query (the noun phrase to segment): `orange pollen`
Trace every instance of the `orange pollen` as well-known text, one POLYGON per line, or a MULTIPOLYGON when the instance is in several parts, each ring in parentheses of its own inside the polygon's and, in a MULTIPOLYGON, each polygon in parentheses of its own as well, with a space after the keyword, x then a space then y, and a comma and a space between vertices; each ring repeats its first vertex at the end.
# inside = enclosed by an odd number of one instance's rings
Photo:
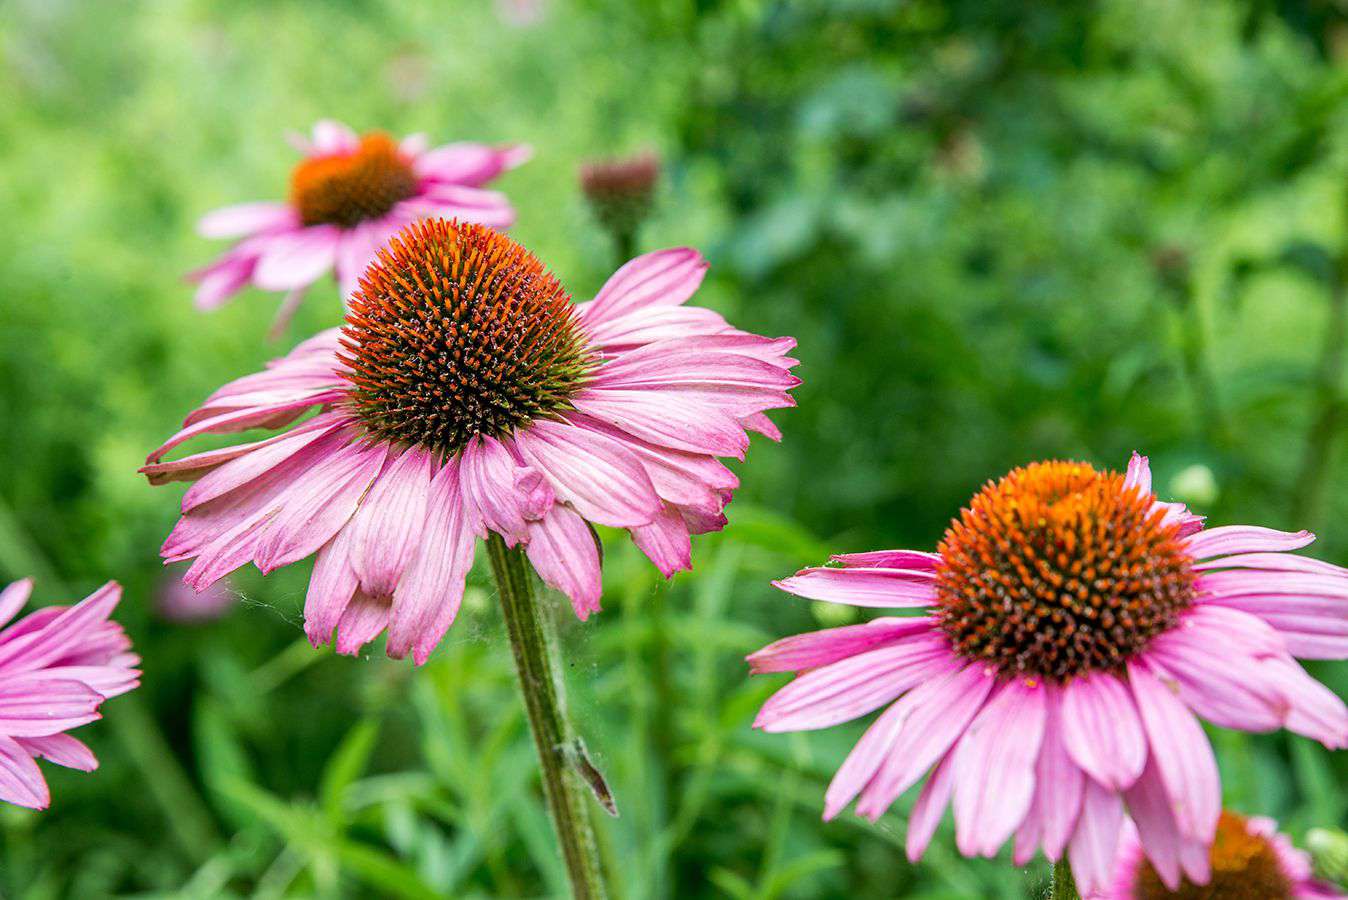
POLYGON ((309 158, 297 165, 291 176, 290 199, 305 225, 333 224, 350 229, 363 221, 385 216, 397 203, 415 194, 418 181, 409 160, 402 155, 394 141, 385 133, 375 132, 362 137, 358 148, 353 151, 309 158))
POLYGON ((349 301, 339 357, 348 368, 351 407, 374 436, 402 444, 417 445, 447 455, 455 454, 474 436, 506 437, 532 420, 566 411, 597 361, 584 336, 567 292, 530 251, 491 227, 435 219, 407 226, 369 267, 349 301))
POLYGON ((1136 882, 1137 900, 1159 900, 1163 898, 1190 900, 1288 900, 1293 896, 1291 882, 1284 870, 1275 849, 1266 838, 1249 830, 1246 820, 1237 814, 1224 811, 1220 817, 1215 840, 1210 852, 1211 880, 1207 885, 1194 885, 1186 878, 1175 893, 1168 890, 1150 863, 1143 858, 1136 882))
POLYGON ((1051 461, 1019 467, 995 483, 989 482, 951 524, 939 545, 941 560, 936 583, 939 625, 962 656, 989 664, 1006 677, 1037 676, 1061 682, 1090 671, 1118 671, 1157 635, 1171 628, 1194 597, 1192 561, 1182 547, 1174 524, 1163 524, 1163 511, 1153 508, 1153 496, 1125 486, 1122 474, 1098 471, 1086 463, 1051 461))

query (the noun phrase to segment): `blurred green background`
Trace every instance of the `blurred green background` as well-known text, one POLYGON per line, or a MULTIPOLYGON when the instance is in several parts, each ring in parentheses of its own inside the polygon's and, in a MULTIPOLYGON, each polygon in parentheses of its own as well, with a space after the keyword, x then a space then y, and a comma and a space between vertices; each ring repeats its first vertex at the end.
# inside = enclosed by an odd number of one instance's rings
MULTIPOLYGON (((1335 0, 1128 0, 984 3, 979 0, 551 0, 417 4, 363 0, 256 3, 0 0, 0 462, 0 577, 38 576, 37 603, 71 600, 112 576, 128 588, 119 614, 145 658, 144 685, 79 732, 104 762, 92 776, 46 766, 55 801, 45 814, 0 808, 0 892, 13 897, 559 896, 564 891, 496 607, 480 568, 459 621, 427 667, 310 650, 299 629, 307 562, 265 578, 241 572, 223 619, 189 626, 155 615, 166 581, 155 551, 173 523, 180 489, 149 489, 135 469, 199 399, 340 316, 336 286, 323 281, 279 344, 263 339, 279 298, 252 291, 214 315, 196 313, 182 275, 223 249, 194 235, 195 219, 221 204, 282 197, 295 156, 283 136, 328 116, 396 134, 534 143, 537 158, 500 181, 520 212, 513 235, 537 252, 579 298, 590 296, 616 264, 575 183, 582 160, 655 147, 666 169, 642 248, 694 244, 714 262, 699 298, 747 330, 799 337, 799 408, 775 415, 786 440, 752 447, 727 530, 695 544, 695 571, 665 586, 626 540, 608 540, 605 611, 582 626, 559 608, 576 718, 623 811, 600 827, 620 897, 1026 897, 1043 888, 1045 867, 958 859, 946 830, 916 868, 901 855, 907 798, 875 827, 849 814, 821 823, 822 789, 865 723, 809 735, 758 735, 748 723, 781 678, 748 679, 742 657, 770 639, 850 619, 773 591, 766 582, 835 551, 935 544, 949 519, 984 480, 1034 458, 1072 457, 1120 468, 1133 448, 1151 455, 1161 495, 1185 500, 1216 522, 1316 528, 1319 556, 1348 564, 1341 442, 1348 237, 1348 23, 1335 0)), ((1345 820, 1348 764, 1304 740, 1214 732, 1230 806, 1277 816, 1295 836, 1345 820)), ((1322 665, 1314 673, 1344 693, 1348 666, 1322 665)))

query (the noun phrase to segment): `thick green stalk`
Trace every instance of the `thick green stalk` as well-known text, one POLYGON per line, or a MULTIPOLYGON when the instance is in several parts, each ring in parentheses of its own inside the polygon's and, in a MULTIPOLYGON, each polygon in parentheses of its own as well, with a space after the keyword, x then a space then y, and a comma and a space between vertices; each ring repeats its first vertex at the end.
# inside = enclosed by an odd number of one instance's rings
POLYGON ((1082 900, 1076 886, 1068 860, 1065 856, 1053 865, 1050 893, 1051 900, 1082 900))
POLYGON ((541 764, 542 783, 574 895, 589 900, 606 897, 595 837, 589 814, 590 793, 580 778, 580 744, 567 718, 563 684, 557 662, 557 642, 554 623, 535 600, 532 584, 532 573, 521 548, 508 549, 501 537, 493 532, 486 541, 528 717, 541 764))

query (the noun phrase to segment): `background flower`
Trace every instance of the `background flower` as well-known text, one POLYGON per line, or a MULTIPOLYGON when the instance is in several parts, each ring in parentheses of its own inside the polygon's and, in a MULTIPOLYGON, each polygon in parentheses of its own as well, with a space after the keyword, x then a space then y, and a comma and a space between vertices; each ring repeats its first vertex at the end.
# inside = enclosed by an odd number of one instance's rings
POLYGON ((197 228, 204 238, 239 239, 233 247, 213 263, 189 276, 198 283, 196 302, 201 309, 216 308, 249 284, 266 290, 287 291, 276 326, 283 328, 310 286, 328 271, 335 271, 342 297, 349 295, 378 248, 407 223, 426 216, 446 216, 503 228, 512 224, 516 214, 503 194, 482 187, 502 173, 526 161, 532 152, 525 144, 497 147, 465 142, 430 148, 427 136, 417 133, 396 142, 380 131, 359 135, 341 122, 324 120, 314 125, 311 138, 296 137, 294 142, 305 157, 291 173, 290 194, 286 202, 250 202, 217 210, 202 218, 197 228))
POLYGON ((48 606, 10 624, 31 595, 31 579, 10 583, 0 594, 0 638, 0 800, 35 809, 46 809, 52 801, 47 784, 35 761, 40 757, 60 766, 91 772, 99 763, 90 748, 64 732, 101 718, 98 710, 104 700, 127 692, 139 684, 138 660, 123 629, 108 617, 121 598, 121 587, 112 581, 74 606, 48 606))
POLYGON ((1338 749, 1348 745, 1348 707, 1292 660, 1348 657, 1348 639, 1338 633, 1348 595, 1348 570, 1285 552, 1309 545, 1314 536, 1251 526, 1205 527, 1185 506, 1156 500, 1147 459, 1134 454, 1126 476, 1075 463, 1033 463, 987 485, 949 527, 936 554, 902 550, 837 555, 838 566, 805 569, 777 586, 805 598, 865 607, 909 609, 923 613, 784 638, 748 657, 753 671, 799 673, 764 705, 754 724, 772 732, 825 728, 886 707, 838 769, 824 799, 827 819, 857 799, 857 812, 873 820, 931 770, 908 823, 909 859, 921 858, 948 804, 954 807, 957 846, 964 855, 993 856, 1014 835, 1016 863, 1026 865, 1039 847, 1053 861, 1066 852, 1083 891, 1104 888, 1126 803, 1151 864, 1172 891, 1185 876, 1202 885, 1209 876, 1206 852, 1217 827, 1221 793, 1216 761, 1194 713, 1224 727, 1253 731, 1287 728, 1338 749))
MULTIPOLYGON (((1211 878, 1202 888, 1185 881, 1175 896, 1192 897, 1259 897, 1268 900, 1314 900, 1345 897, 1344 893, 1333 886, 1314 878, 1309 854, 1294 847, 1290 838, 1278 832, 1276 821, 1263 817, 1246 817, 1223 810, 1209 858, 1211 878)), ((1168 890, 1144 855, 1136 828, 1131 821, 1125 821, 1112 878, 1107 889, 1090 896, 1086 900, 1140 900, 1168 895, 1168 890)))

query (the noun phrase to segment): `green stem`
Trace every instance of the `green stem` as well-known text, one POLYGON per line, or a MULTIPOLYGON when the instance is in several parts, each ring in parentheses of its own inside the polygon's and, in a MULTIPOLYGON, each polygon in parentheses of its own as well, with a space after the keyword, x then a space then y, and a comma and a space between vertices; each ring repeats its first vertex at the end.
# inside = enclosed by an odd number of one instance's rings
MULTIPOLYGON (((1348 293, 1344 273, 1340 272, 1330 297, 1330 304, 1320 359, 1315 380, 1315 411, 1307 434, 1300 472, 1293 495, 1291 514, 1295 527, 1318 529, 1323 521, 1330 464, 1332 460, 1335 438, 1340 428, 1344 406, 1340 386, 1345 360, 1345 340, 1348 335, 1348 293)), ((1341 269, 1348 265, 1346 254, 1341 269)))
POLYGON ((1068 860, 1065 856, 1053 865, 1050 895, 1051 900, 1082 900, 1075 883, 1068 860))
POLYGON ((573 764, 579 743, 566 716, 564 689, 557 663, 557 641, 553 620, 539 606, 533 595, 531 571, 521 548, 508 549, 501 537, 493 532, 486 541, 528 717, 540 760, 543 787, 575 898, 587 900, 606 897, 593 827, 589 818, 588 793, 573 764))
POLYGON ((1208 438, 1219 444, 1226 443, 1227 431, 1215 379, 1210 366, 1210 354, 1200 309, 1187 282, 1172 295, 1181 323, 1181 354, 1184 370, 1192 392, 1196 412, 1208 438))
POLYGON ((618 257, 617 265, 621 267, 636 256, 637 235, 635 227, 622 229, 615 229, 614 234, 615 249, 618 257))

